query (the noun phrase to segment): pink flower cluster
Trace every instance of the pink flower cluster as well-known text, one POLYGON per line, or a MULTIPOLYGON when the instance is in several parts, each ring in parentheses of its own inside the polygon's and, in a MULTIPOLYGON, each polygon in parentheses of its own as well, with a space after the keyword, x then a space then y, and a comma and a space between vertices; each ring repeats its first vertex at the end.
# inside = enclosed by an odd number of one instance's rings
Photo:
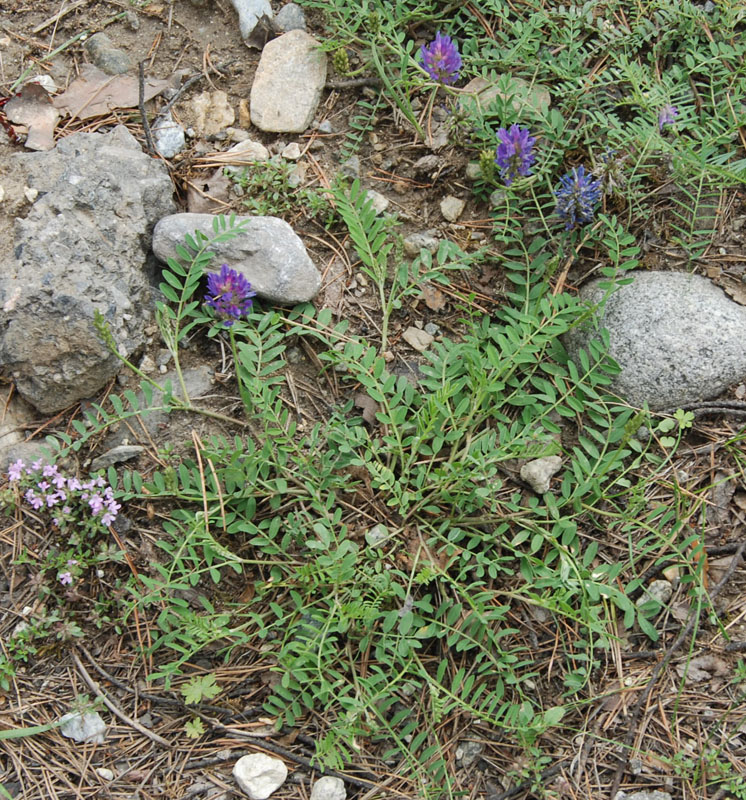
POLYGON ((114 498, 114 491, 101 476, 82 482, 76 477, 69 478, 60 473, 57 466, 44 463, 41 459, 34 462, 28 467, 19 459, 8 467, 8 480, 12 483, 18 483, 28 487, 23 495, 27 503, 35 510, 55 508, 60 515, 53 518, 54 523, 60 526, 63 519, 72 514, 75 506, 86 505, 93 517, 100 517, 100 522, 105 526, 112 525, 121 506, 114 498))

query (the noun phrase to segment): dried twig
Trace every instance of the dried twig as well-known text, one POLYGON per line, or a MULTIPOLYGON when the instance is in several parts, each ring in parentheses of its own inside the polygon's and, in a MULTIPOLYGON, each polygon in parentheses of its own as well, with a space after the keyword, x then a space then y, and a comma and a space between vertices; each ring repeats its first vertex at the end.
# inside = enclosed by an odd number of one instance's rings
POLYGON ((141 115, 142 123, 146 141, 147 150, 152 157, 157 155, 153 142, 149 123, 145 107, 145 83, 144 70, 145 60, 139 63, 139 108, 141 115))
POLYGON ((78 655, 73 651, 71 654, 74 662, 84 681, 95 694, 100 697, 109 710, 123 722, 136 730, 154 742, 170 750, 172 746, 170 742, 152 731, 150 731, 138 722, 132 719, 122 712, 116 705, 95 682, 91 677, 82 663, 78 655))

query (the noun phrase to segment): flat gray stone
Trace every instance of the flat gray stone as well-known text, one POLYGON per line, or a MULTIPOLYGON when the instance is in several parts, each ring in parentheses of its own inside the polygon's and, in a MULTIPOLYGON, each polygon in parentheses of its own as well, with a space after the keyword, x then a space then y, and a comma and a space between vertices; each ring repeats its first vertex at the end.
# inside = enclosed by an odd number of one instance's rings
POLYGON ((106 469, 110 466, 127 461, 134 458, 143 452, 146 448, 136 445, 121 445, 111 449, 91 461, 91 470, 95 472, 101 469, 106 469))
MULTIPOLYGON (((153 388, 152 393, 152 403, 149 407, 144 394, 141 390, 137 395, 139 408, 144 409, 138 418, 138 423, 129 425, 121 424, 114 428, 107 436, 102 446, 108 452, 123 452, 123 448, 136 448, 132 441, 133 437, 144 444, 151 444, 153 439, 159 440, 169 423, 169 414, 162 410, 148 410, 148 408, 157 409, 163 404, 163 393, 153 388)), ((183 369, 183 377, 189 399, 194 401, 209 394, 213 387, 214 373, 207 364, 201 364, 195 367, 183 369)), ((157 383, 164 388, 170 383, 173 396, 183 399, 183 393, 175 369, 157 377, 157 383)))
POLYGON ((250 98, 250 115, 253 124, 261 130, 272 132, 303 133, 313 120, 326 81, 327 67, 326 55, 319 50, 319 42, 303 30, 292 30, 270 42, 264 47, 252 86, 250 98))
POLYGON ((94 65, 107 74, 114 75, 126 73, 133 69, 134 64, 132 60, 123 50, 116 48, 107 34, 101 32, 93 35, 86 41, 84 47, 94 65))
POLYGON ((370 189, 366 193, 366 200, 370 202, 372 209, 375 211, 376 215, 381 215, 386 211, 390 203, 390 200, 382 194, 375 190, 370 189))
POLYGON ((419 256, 422 249, 428 250, 432 255, 437 252, 440 243, 438 238, 430 232, 425 232, 421 233, 415 233, 410 235, 405 238, 403 243, 405 254, 410 257, 414 257, 419 256))
POLYGON ((152 127, 152 132, 155 146, 159 154, 164 158, 168 159, 172 158, 184 148, 186 143, 185 132, 184 128, 174 120, 172 115, 169 111, 165 116, 159 117, 152 127))
MULTIPOLYGON (((321 275, 309 257, 304 245, 288 223, 275 217, 259 216, 254 217, 238 216, 235 221, 241 226, 241 232, 230 240, 210 246, 210 250, 217 255, 209 268, 219 273, 221 263, 225 263, 245 276, 259 296, 279 304, 293 304, 310 301, 321 287, 321 275)), ((185 234, 200 230, 212 237, 214 216, 207 214, 182 213, 168 216, 158 221, 153 236, 153 252, 164 263, 169 257, 177 257, 176 246, 183 245, 185 234)))
POLYGON ((294 2, 288 3, 279 10, 273 21, 273 29, 277 32, 288 32, 292 30, 306 30, 306 21, 305 14, 302 8, 294 2))
MULTIPOLYGON (((512 96, 512 106, 518 112, 522 111, 527 107, 536 113, 545 114, 551 105, 551 96, 548 88, 540 84, 533 83, 511 75, 511 82, 510 89, 512 96)), ((483 111, 490 107, 498 97, 506 99, 498 88, 503 77, 501 74, 493 82, 481 77, 473 78, 463 89, 460 94, 459 104, 464 108, 473 112, 483 111)))
MULTIPOLYGON (((673 408, 714 398, 746 375, 746 308, 731 301, 724 292, 707 279, 700 276, 673 272, 634 272, 634 283, 622 287, 609 297, 599 325, 609 330, 609 353, 622 367, 621 374, 613 378, 611 389, 634 405, 648 404, 651 409, 673 408)), ((587 349, 589 340, 598 338, 592 326, 585 326, 564 337, 570 355, 575 356, 579 348, 587 349)), ((605 292, 595 280, 581 290, 580 297, 592 303, 599 303, 605 292)))

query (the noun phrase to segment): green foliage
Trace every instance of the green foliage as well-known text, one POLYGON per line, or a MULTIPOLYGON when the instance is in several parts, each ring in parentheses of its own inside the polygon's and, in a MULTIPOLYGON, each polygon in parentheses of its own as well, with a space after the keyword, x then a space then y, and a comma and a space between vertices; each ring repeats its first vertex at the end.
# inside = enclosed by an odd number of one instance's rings
MULTIPOLYGON (((635 413, 607 396, 606 387, 616 367, 605 355, 604 339, 571 361, 559 338, 589 317, 591 310, 571 295, 551 294, 543 242, 537 241, 528 251, 515 245, 504 253, 515 290, 494 318, 466 317, 460 339, 442 338, 427 355, 419 385, 391 373, 379 348, 307 304, 287 312, 256 313, 230 331, 237 377, 255 438, 209 439, 196 457, 154 473, 147 483, 135 472, 122 476, 123 497, 177 502, 157 544, 164 557, 132 592, 131 607, 159 607, 151 653, 172 651, 173 657, 155 673, 169 682, 202 648, 220 645, 227 657, 240 644, 258 641, 273 656, 280 679, 264 707, 283 724, 294 725, 309 711, 323 707, 335 723, 319 743, 315 759, 325 767, 340 767, 352 757, 351 743, 363 736, 380 742, 419 782, 422 795, 449 784, 437 723, 459 711, 520 737, 528 748, 546 728, 560 723, 564 707, 542 709, 526 686, 534 675, 529 654, 518 644, 510 613, 513 604, 524 604, 570 620, 582 636, 563 643, 567 694, 583 693, 600 648, 609 646, 608 608, 617 607, 627 627, 647 621, 618 584, 621 565, 596 565, 595 546, 583 546, 579 533, 584 518, 604 506, 611 491, 622 491, 635 413), (301 431, 282 398, 288 338, 299 336, 318 347, 318 358, 377 404, 374 429, 354 414, 351 402, 332 408, 327 419, 301 431), (566 463, 554 494, 526 498, 508 489, 505 468, 512 460, 562 453, 566 463), (394 530, 377 546, 363 543, 348 510, 364 475, 394 530), (240 607, 208 598, 207 589, 248 568, 264 570, 251 601, 240 607), (558 438, 561 420, 584 421, 576 444, 565 448, 558 438), (468 655, 468 672, 447 656, 468 655), (182 595, 196 590, 199 609, 182 595), (242 541, 242 558, 233 554, 233 540, 242 541)), ((434 259, 424 252, 412 265, 402 260, 392 226, 374 214, 357 184, 334 189, 337 204, 363 268, 379 288, 386 314, 419 292, 422 279, 446 283, 448 268, 463 268, 465 256, 447 244, 434 259)), ((608 250, 608 287, 636 261, 637 251, 614 219, 607 219, 602 238, 608 250)), ((209 677, 192 680, 183 690, 194 703, 218 690, 209 677)))
POLYGON ((264 162, 256 162, 237 174, 229 169, 225 171, 242 189, 246 196, 243 202, 251 214, 286 217, 291 213, 301 211, 310 217, 320 217, 328 223, 332 218, 332 210, 323 191, 299 187, 294 183, 293 172, 295 165, 277 157, 264 162))
POLYGON ((392 313, 401 307, 406 298, 420 294, 423 285, 427 283, 449 285, 448 272, 466 269, 478 261, 478 256, 468 256, 452 243, 446 240, 442 242, 434 261, 429 251, 425 250, 411 263, 404 258, 401 241, 392 236, 393 220, 377 215, 366 192, 362 190, 359 181, 355 180, 349 188, 340 182, 332 189, 336 208, 350 235, 363 272, 372 280, 377 289, 382 318, 381 325, 381 352, 387 350, 389 325, 392 313))
MULTIPOLYGON (((597 312, 569 292, 554 292, 551 281, 591 252, 607 298, 642 261, 639 236, 650 227, 694 263, 712 242, 721 190, 743 184, 746 163, 738 151, 744 114, 736 101, 746 94, 744 18, 736 3, 722 3, 709 13, 695 3, 515 5, 486 0, 476 16, 470 4, 427 4, 416 0, 301 0, 324 14, 337 67, 350 77, 372 72, 381 91, 356 103, 340 161, 357 151, 391 105, 397 125, 424 141, 436 102, 447 105, 451 138, 483 167, 475 192, 493 196, 493 232, 484 252, 468 256, 450 242, 406 260, 394 218, 376 215, 359 182, 334 184, 330 199, 362 271, 376 287, 381 327, 365 337, 308 304, 284 311, 256 311, 226 332, 212 325, 207 338, 228 337, 243 409, 241 436, 206 438, 197 451, 148 476, 124 471, 119 482, 123 502, 150 502, 165 512, 156 535, 157 559, 130 585, 125 620, 142 608, 155 619, 149 651, 167 688, 199 651, 218 651, 227 659, 244 645, 264 653, 278 677, 265 703, 265 711, 291 727, 322 708, 330 726, 319 737, 314 761, 326 768, 343 769, 364 738, 398 774, 410 776, 420 797, 453 796, 442 725, 455 714, 482 721, 521 745, 530 766, 514 775, 539 787, 546 757, 539 737, 592 695, 592 674, 622 628, 658 638, 653 610, 632 600, 645 587, 635 575, 638 563, 674 556, 698 614, 705 608, 698 516, 706 502, 689 490, 674 489, 672 508, 650 504, 650 488, 670 480, 673 458, 694 417, 683 409, 660 417, 624 405, 607 390, 615 371, 605 332, 571 358, 563 337, 580 326, 594 326, 597 312), (449 287, 449 274, 489 260, 502 269, 510 285, 493 316, 476 314, 467 296, 455 334, 439 338, 423 356, 416 382, 393 372, 387 359, 393 319, 429 283, 449 287), (417 64, 416 35, 441 30, 457 39, 464 59, 462 82, 477 75, 496 85, 498 95, 484 104, 449 89, 434 90, 417 64), (302 338, 340 390, 311 425, 286 400, 286 349, 302 338), (554 212, 553 187, 570 166, 583 162, 602 179, 605 198, 593 223, 567 236, 554 212), (547 615, 557 632, 552 671, 564 693, 558 705, 544 708, 535 684, 543 678, 516 622, 526 612, 547 615), (505 188, 494 166, 497 127, 524 124, 538 140, 534 174, 505 188), (543 497, 519 489, 516 464, 557 454, 563 465, 543 497), (599 531, 629 542, 629 554, 614 561, 598 548, 599 531), (235 575, 249 575, 255 592, 249 601, 233 603, 235 575), (679 109, 677 120, 661 129, 657 113, 671 103, 679 109), (373 410, 363 418, 356 411, 353 396, 365 395, 373 410), (544 86, 551 89, 551 105, 531 101, 544 86), (381 524, 388 528, 384 539, 365 537, 381 524)), ((198 291, 211 257, 210 245, 236 234, 235 220, 217 219, 211 236, 195 233, 164 271, 157 322, 174 358, 180 390, 142 376, 141 396, 126 391, 72 423, 76 435, 60 434, 61 454, 75 451, 112 425, 156 409, 220 415, 194 406, 186 394, 178 354, 186 336, 214 320, 200 309, 198 291)), ((326 197, 293 188, 288 164, 273 161, 246 171, 240 179, 252 212, 329 214, 326 197)), ((743 793, 743 782, 715 755, 698 763, 680 762, 681 773, 743 793)), ((213 674, 181 686, 187 702, 196 703, 219 693, 213 674)), ((743 470, 743 434, 725 445, 743 470)), ((105 317, 95 323, 112 352, 118 351, 105 317)), ((197 738, 205 728, 197 717, 187 724, 186 736, 197 738)), ((8 645, 32 656, 33 640, 8 645)))

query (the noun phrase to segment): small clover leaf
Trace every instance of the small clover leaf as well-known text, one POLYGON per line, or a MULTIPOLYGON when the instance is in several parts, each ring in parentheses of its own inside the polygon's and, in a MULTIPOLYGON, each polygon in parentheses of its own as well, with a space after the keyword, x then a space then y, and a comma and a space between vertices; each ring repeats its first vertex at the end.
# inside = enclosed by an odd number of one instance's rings
POLYGON ((187 737, 195 739, 200 737, 205 731, 203 723, 201 719, 196 717, 186 723, 184 727, 187 737))
POLYGON ((203 676, 196 676, 183 686, 181 688, 181 692, 184 696, 186 704, 195 704, 200 702, 205 699, 212 699, 220 693, 221 689, 216 683, 216 679, 214 674, 211 673, 203 676))

